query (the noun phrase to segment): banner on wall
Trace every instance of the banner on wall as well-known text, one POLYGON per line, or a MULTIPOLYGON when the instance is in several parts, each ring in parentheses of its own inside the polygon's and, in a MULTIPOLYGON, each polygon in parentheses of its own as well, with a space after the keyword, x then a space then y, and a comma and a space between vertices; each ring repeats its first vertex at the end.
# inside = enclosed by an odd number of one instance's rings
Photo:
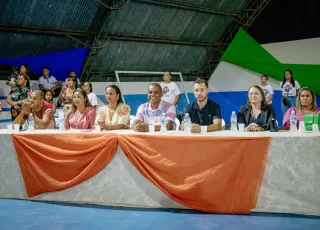
POLYGON ((50 69, 50 75, 54 76, 58 80, 63 80, 67 77, 70 70, 75 70, 78 76, 79 76, 89 47, 85 47, 87 48, 83 48, 50 53, 32 56, 21 57, 11 58, 0 58, 0 64, 4 65, 20 67, 23 63, 29 65, 31 74, 31 79, 34 79, 33 75, 42 75, 42 68, 47 67, 50 69))
POLYGON ((301 86, 312 87, 316 94, 320 96, 320 65, 295 64, 291 64, 281 63, 274 57, 269 53, 257 42, 244 30, 241 27, 232 42, 227 49, 221 59, 221 61, 227 62, 241 67, 246 69, 265 74, 269 76, 274 79, 282 81, 285 70, 292 70, 295 80, 298 80, 301 86))

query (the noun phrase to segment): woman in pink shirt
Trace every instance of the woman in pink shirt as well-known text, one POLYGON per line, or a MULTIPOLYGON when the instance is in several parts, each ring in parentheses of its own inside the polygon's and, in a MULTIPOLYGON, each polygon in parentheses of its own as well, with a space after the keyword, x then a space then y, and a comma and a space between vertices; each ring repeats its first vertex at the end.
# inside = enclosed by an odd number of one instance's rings
POLYGON ((298 118, 298 124, 299 126, 299 121, 302 121, 305 114, 320 114, 320 108, 316 108, 316 96, 312 89, 307 87, 304 87, 299 90, 297 99, 296 103, 297 107, 293 107, 288 110, 285 115, 283 119, 283 127, 281 127, 285 130, 289 130, 290 128, 290 121, 291 111, 294 111, 298 118))
POLYGON ((96 109, 92 107, 92 106, 89 101, 86 93, 83 89, 79 88, 73 92, 73 98, 72 109, 71 111, 66 118, 65 124, 65 128, 66 130, 71 129, 78 129, 85 130, 94 129, 94 125, 96 116, 96 109))

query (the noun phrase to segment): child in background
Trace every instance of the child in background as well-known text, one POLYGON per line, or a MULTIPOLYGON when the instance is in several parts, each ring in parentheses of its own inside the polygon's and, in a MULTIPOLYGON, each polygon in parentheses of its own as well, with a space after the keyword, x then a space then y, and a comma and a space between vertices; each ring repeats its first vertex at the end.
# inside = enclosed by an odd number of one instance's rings
POLYGON ((16 83, 16 81, 19 75, 19 68, 17 67, 13 67, 12 70, 12 75, 11 73, 10 77, 8 77, 6 84, 7 85, 8 85, 12 88, 14 88, 16 83))
POLYGON ((50 91, 46 91, 45 96, 45 105, 50 108, 52 109, 53 114, 55 114, 56 110, 56 106, 54 102, 53 103, 53 98, 54 94, 53 91, 52 91, 48 90, 50 91))

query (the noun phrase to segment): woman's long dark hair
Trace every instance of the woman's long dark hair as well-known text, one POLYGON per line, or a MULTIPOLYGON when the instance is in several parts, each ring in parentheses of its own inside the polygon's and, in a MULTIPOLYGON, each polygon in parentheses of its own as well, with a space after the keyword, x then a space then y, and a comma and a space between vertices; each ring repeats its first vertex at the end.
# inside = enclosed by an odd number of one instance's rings
POLYGON ((30 88, 30 79, 28 75, 24 74, 22 75, 21 76, 27 81, 26 86, 26 87, 30 88))
POLYGON ((77 79, 75 78, 69 78, 68 82, 69 81, 73 81, 75 84, 74 89, 77 89, 78 88, 77 79))
POLYGON ((288 71, 291 75, 290 83, 291 83, 294 88, 295 86, 295 81, 291 70, 285 70, 284 73, 282 84, 281 88, 283 88, 283 86, 285 83, 286 82, 285 73, 288 71))
POLYGON ((122 96, 122 94, 118 86, 114 85, 110 85, 106 87, 105 91, 109 88, 111 88, 115 90, 117 95, 118 93, 119 95, 119 99, 117 101, 117 106, 119 103, 123 103, 122 96))
POLYGON ((20 66, 24 66, 26 69, 26 75, 28 75, 29 77, 30 73, 29 70, 30 72, 30 68, 27 64, 23 64, 20 66))

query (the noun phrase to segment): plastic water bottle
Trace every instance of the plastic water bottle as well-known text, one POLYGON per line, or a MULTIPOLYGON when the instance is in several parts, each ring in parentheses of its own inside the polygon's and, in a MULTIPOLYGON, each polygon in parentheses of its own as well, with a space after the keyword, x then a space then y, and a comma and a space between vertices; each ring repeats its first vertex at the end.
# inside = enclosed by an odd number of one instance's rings
POLYGON ((191 120, 189 114, 190 113, 186 113, 184 117, 184 132, 188 134, 192 133, 191 132, 190 128, 191 126, 191 120))
POLYGON ((290 132, 297 132, 297 117, 295 113, 296 112, 292 110, 291 112, 290 121, 290 132))
POLYGON ((60 131, 64 131, 65 129, 65 124, 64 113, 65 112, 61 111, 59 112, 58 125, 60 131))
POLYGON ((162 132, 166 132, 167 131, 166 124, 166 114, 164 113, 163 112, 160 118, 160 124, 161 126, 160 131, 162 132))
POLYGON ((230 120, 231 127, 230 128, 231 131, 237 131, 237 117, 235 111, 232 111, 231 117, 230 120))
POLYGON ((34 126, 35 128, 34 123, 34 118, 32 114, 30 114, 28 120, 28 130, 32 131, 35 129, 34 126))

